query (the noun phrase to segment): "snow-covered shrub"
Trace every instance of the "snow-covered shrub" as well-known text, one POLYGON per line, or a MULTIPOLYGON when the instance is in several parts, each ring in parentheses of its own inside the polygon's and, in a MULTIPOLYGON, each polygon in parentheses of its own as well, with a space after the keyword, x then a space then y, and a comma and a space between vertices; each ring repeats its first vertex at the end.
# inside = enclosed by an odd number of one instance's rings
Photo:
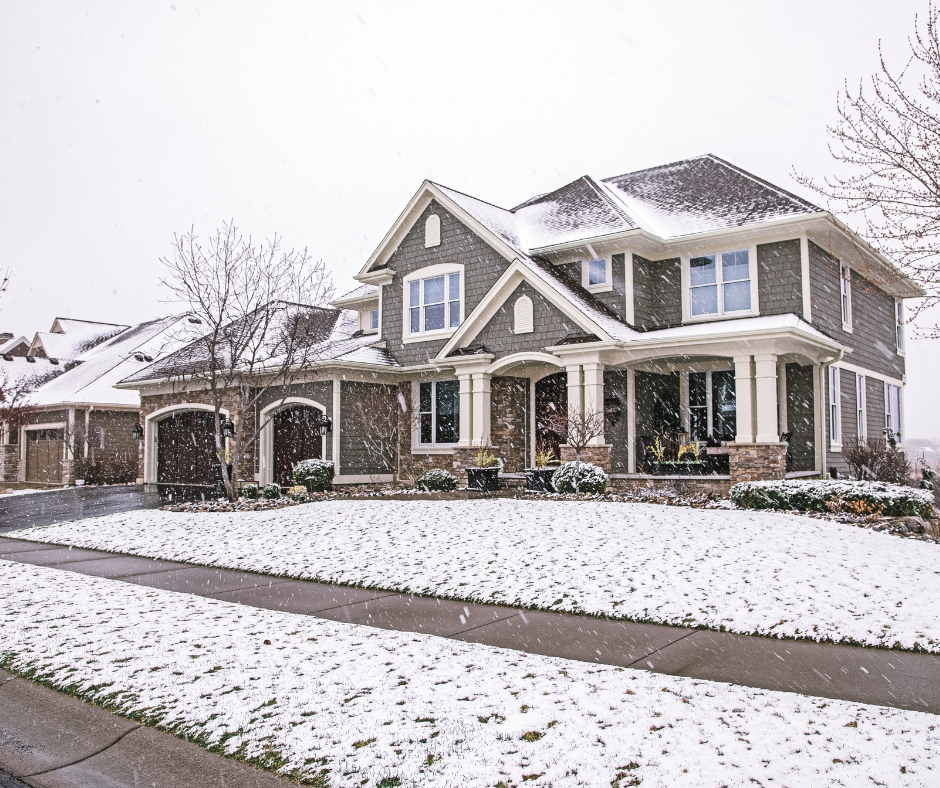
POLYGON ((756 509, 778 509, 826 512, 841 509, 863 513, 878 513, 888 516, 910 516, 933 517, 933 492, 884 482, 839 480, 821 480, 791 480, 744 482, 734 485, 730 491, 731 500, 738 506, 756 509))
POLYGON ((333 461, 314 459, 307 459, 299 462, 293 468, 293 480, 296 485, 304 485, 309 492, 320 492, 332 490, 332 481, 335 473, 333 461))
POLYGON ((456 490, 458 482, 457 478, 447 471, 442 469, 432 469, 422 473, 416 480, 416 489, 424 491, 433 492, 437 491, 442 492, 456 490))
POLYGON ((577 486, 580 492, 589 494, 604 493, 608 480, 607 474, 599 467, 591 463, 581 462, 576 472, 576 463, 572 461, 562 464, 554 473, 551 481, 558 492, 564 494, 575 493, 577 477, 577 486))
POLYGON ((854 479, 885 482, 897 484, 906 484, 913 473, 911 465, 902 448, 894 441, 890 441, 880 438, 869 437, 859 440, 850 439, 843 451, 843 457, 850 468, 854 479))
POLYGON ((259 490, 257 486, 253 484, 249 484, 243 486, 241 490, 241 495, 246 499, 253 500, 258 498, 259 494, 259 490))
POLYGON ((280 485, 272 483, 264 486, 262 490, 262 495, 264 499, 275 500, 282 497, 282 491, 280 485))

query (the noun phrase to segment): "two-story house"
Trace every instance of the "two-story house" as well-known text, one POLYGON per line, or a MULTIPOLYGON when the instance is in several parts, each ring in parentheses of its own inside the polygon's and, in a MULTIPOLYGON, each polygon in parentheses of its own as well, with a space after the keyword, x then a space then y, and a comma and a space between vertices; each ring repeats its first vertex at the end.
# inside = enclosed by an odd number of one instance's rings
MULTIPOLYGON (((904 371, 903 299, 923 294, 888 261, 827 212, 716 157, 709 155, 602 180, 585 177, 508 210, 428 181, 422 185, 356 277, 362 285, 332 303, 353 344, 315 364, 286 404, 293 416, 277 419, 275 413, 231 414, 267 424, 253 468, 239 469, 244 479, 273 480, 277 454, 296 432, 297 414, 305 409, 332 417, 332 428, 316 449, 338 465, 338 484, 388 480, 394 470, 407 478, 430 466, 462 470, 483 446, 502 456, 507 476, 531 466, 536 450, 553 449, 566 459, 571 453, 541 419, 551 412, 606 412, 606 428, 586 454, 611 472, 615 486, 645 483, 664 470, 649 463, 651 442, 668 431, 688 442, 709 442, 711 454, 727 458, 707 480, 718 488, 743 479, 820 475, 833 467, 846 472, 842 448, 860 436, 902 431, 904 371), (376 387, 393 394, 410 413, 394 469, 370 454, 354 404, 376 387)), ((139 388, 147 421, 147 482, 159 482, 159 421, 206 402, 195 379, 181 388, 170 361, 141 371, 121 386, 139 388)))

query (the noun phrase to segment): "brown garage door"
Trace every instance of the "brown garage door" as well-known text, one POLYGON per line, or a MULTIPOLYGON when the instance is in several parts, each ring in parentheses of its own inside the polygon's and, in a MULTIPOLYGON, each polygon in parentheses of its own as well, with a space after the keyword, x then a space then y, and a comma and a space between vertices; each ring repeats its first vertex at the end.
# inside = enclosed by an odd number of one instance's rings
POLYGON ((213 413, 199 411, 188 411, 175 414, 158 423, 158 458, 157 481, 162 484, 212 486, 214 481, 213 467, 215 463, 213 413))
POLYGON ((274 482, 282 486, 293 485, 292 474, 294 465, 302 459, 322 459, 322 441, 316 421, 322 416, 322 411, 308 406, 295 406, 279 411, 274 417, 274 482))
POLYGON ((26 435, 26 480, 30 482, 49 483, 61 483, 62 477, 62 463, 64 448, 64 429, 51 429, 27 430, 26 435))

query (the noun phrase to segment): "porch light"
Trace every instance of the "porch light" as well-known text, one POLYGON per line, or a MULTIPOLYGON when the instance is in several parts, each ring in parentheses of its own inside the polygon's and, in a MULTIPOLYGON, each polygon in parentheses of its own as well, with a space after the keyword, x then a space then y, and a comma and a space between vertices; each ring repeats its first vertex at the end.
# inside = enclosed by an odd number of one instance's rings
POLYGON ((221 429, 222 437, 227 438, 235 437, 235 426, 233 421, 227 417, 223 417, 221 420, 221 429))
POLYGON ((606 416, 611 425, 615 425, 618 422, 622 412, 622 407, 619 398, 615 396, 612 396, 605 399, 604 403, 606 416))
POLYGON ((313 424, 320 436, 324 436, 332 430, 332 420, 317 413, 313 424))
POLYGON ((132 432, 134 439, 139 440, 143 439, 144 433, 144 429, 139 423, 134 425, 132 432))

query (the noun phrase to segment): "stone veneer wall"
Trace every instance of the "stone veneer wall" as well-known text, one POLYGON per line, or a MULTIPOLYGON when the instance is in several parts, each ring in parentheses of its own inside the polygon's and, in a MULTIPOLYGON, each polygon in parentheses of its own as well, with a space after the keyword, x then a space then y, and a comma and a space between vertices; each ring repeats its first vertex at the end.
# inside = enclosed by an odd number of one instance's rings
MULTIPOLYGON (((581 453, 581 461, 591 463, 603 469, 609 475, 611 471, 611 445, 604 445, 602 446, 593 446, 585 448, 581 453)), ((560 446, 561 461, 562 463, 575 461, 576 457, 574 449, 565 443, 560 446)))
POLYGON ((731 481, 732 485, 740 482, 784 479, 786 475, 786 443, 740 444, 729 444, 729 458, 731 481))
POLYGON ((4 444, 0 446, 0 482, 7 483, 15 483, 19 481, 20 454, 20 444, 4 444))
POLYGON ((707 493, 717 496, 727 496, 733 482, 727 479, 711 478, 706 476, 697 478, 669 479, 661 477, 629 478, 611 478, 610 489, 614 492, 624 492, 641 488, 665 490, 663 489, 670 488, 681 494, 693 495, 703 493, 707 493))
POLYGON ((504 473, 520 473, 526 468, 527 420, 527 404, 529 392, 529 382, 528 378, 503 377, 492 377, 491 382, 491 441, 495 448, 495 453, 504 460, 504 473))

